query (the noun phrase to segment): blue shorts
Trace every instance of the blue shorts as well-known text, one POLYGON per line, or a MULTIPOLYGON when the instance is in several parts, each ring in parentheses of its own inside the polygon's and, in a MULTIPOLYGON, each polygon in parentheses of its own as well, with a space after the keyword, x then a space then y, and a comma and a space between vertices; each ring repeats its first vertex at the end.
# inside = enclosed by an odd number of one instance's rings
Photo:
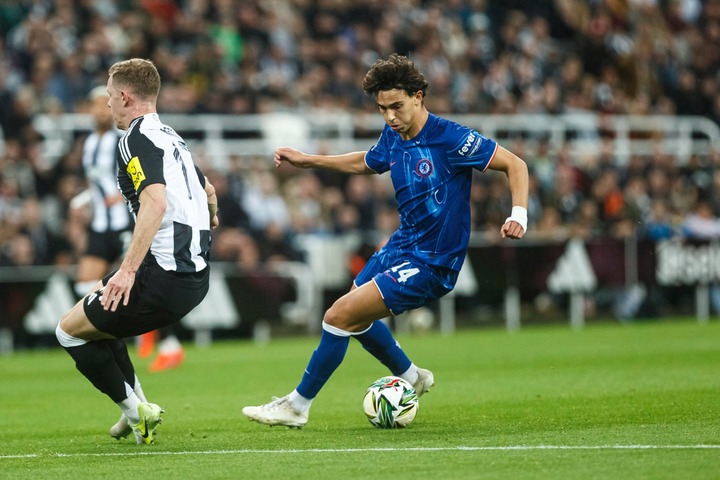
POLYGON ((380 250, 373 255, 355 279, 354 284, 359 287, 371 280, 375 283, 388 309, 395 315, 420 307, 443 296, 452 290, 457 280, 458 272, 450 269, 426 264, 410 255, 397 255, 397 252, 389 252, 380 250))

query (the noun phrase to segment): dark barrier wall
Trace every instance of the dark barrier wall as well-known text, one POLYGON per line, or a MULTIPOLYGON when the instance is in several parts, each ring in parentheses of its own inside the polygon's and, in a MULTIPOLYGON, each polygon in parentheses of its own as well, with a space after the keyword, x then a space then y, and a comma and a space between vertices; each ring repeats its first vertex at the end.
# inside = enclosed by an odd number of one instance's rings
MULTIPOLYGON (((48 267, 31 267, 22 269, 0 268, 0 349, 57 346, 54 333, 55 327, 60 318, 76 301, 73 291, 73 271, 57 271, 48 267), (12 338, 13 345, 1 345, 8 337, 12 338)), ((296 293, 294 280, 268 271, 243 272, 237 268, 213 268, 220 277, 221 285, 210 283, 216 287, 208 296, 210 314, 205 314, 206 320, 201 319, 194 323, 209 325, 214 337, 246 337, 252 335, 253 326, 260 320, 276 323, 280 322, 280 308, 284 303, 295 301, 296 293), (233 325, 213 329, 213 316, 234 316, 234 321, 224 323, 233 325), (218 295, 218 286, 222 286, 222 293, 218 295)), ((185 337, 190 338, 193 332, 186 331, 185 337)))
MULTIPOLYGON (((550 290, 555 297, 573 291, 582 291, 590 297, 608 291, 620 297, 632 285, 642 284, 645 302, 650 304, 650 311, 662 315, 666 306, 678 307, 672 313, 692 314, 695 306, 688 300, 696 286, 717 283, 720 278, 720 245, 716 242, 689 242, 673 241, 662 243, 647 241, 630 242, 612 239, 599 239, 587 241, 545 242, 526 241, 513 243, 471 245, 466 260, 472 268, 478 287, 472 298, 472 305, 501 306, 509 287, 517 288, 523 308, 530 308, 534 299, 550 290)), ((50 267, 0 268, 0 331, 11 334, 16 347, 30 347, 55 344, 53 328, 62 314, 76 301, 72 293, 73 270, 60 271, 50 267)), ((278 327, 282 325, 281 305, 296 300, 297 292, 295 280, 269 271, 247 272, 225 265, 217 269, 232 312, 237 318, 232 327, 221 329, 214 336, 244 337, 252 334, 253 325, 259 320, 267 321, 278 327)), ((346 291, 319 291, 319 301, 325 308, 346 291)), ((305 321, 319 323, 318 311, 305 321)), ((461 302, 456 307, 461 310, 468 304, 461 302)))

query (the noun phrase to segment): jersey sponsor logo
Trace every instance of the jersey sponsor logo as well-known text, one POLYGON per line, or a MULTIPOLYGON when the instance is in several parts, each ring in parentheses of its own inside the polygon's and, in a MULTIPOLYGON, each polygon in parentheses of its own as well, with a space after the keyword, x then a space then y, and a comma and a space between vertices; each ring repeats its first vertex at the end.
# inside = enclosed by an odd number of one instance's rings
POLYGON ((469 152, 472 145, 476 140, 476 138, 475 134, 471 132, 466 139, 462 147, 458 150, 458 154, 462 156, 464 156, 469 152))
POLYGON ((127 171, 131 178, 134 186, 135 190, 138 191, 141 184, 146 178, 138 157, 136 156, 130 160, 127 167, 127 171))
POLYGON ((417 164, 415 169, 417 174, 421 177, 425 178, 431 175, 433 171, 433 165, 429 159, 421 159, 417 164))

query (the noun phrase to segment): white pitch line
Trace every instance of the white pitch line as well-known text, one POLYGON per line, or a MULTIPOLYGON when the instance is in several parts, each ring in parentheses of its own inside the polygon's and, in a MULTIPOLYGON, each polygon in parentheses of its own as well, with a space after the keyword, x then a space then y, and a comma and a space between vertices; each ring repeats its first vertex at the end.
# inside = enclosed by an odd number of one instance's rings
POLYGON ((161 451, 141 450, 134 452, 76 453, 61 453, 0 455, 0 459, 89 457, 120 457, 145 455, 160 456, 219 455, 262 454, 296 454, 319 453, 355 453, 378 452, 431 452, 454 451, 521 451, 544 450, 688 450, 720 449, 720 445, 710 444, 697 444, 695 445, 534 445, 496 446, 471 446, 437 447, 377 448, 351 448, 343 449, 339 448, 295 449, 243 449, 196 451, 161 451))

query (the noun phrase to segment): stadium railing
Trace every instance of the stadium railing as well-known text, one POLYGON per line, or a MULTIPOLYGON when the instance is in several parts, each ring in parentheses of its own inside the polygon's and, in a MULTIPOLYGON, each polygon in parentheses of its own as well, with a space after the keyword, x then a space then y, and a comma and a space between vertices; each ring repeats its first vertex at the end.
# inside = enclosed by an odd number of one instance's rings
MULTIPOLYGON (((517 115, 446 115, 451 119, 474 128, 482 134, 509 146, 516 138, 524 138, 531 144, 538 142, 548 142, 551 151, 558 151, 567 144, 575 156, 598 152, 602 141, 612 140, 612 151, 620 166, 626 164, 632 155, 649 155, 656 152, 674 156, 680 164, 686 163, 692 155, 703 155, 720 148, 720 128, 711 119, 695 116, 662 116, 605 115, 589 112, 579 112, 560 115, 527 114, 517 115)), ((263 156, 269 158, 276 147, 286 145, 315 151, 320 150, 335 153, 367 149, 378 138, 383 126, 383 118, 374 113, 342 113, 308 112, 304 113, 273 113, 260 115, 162 114, 163 121, 174 128, 183 136, 194 151, 200 152, 208 158, 212 167, 222 171, 226 170, 232 156, 263 156)), ((91 129, 92 121, 90 115, 78 114, 38 115, 34 121, 35 128, 43 135, 43 154, 49 163, 55 163, 70 147, 77 136, 91 129)))

